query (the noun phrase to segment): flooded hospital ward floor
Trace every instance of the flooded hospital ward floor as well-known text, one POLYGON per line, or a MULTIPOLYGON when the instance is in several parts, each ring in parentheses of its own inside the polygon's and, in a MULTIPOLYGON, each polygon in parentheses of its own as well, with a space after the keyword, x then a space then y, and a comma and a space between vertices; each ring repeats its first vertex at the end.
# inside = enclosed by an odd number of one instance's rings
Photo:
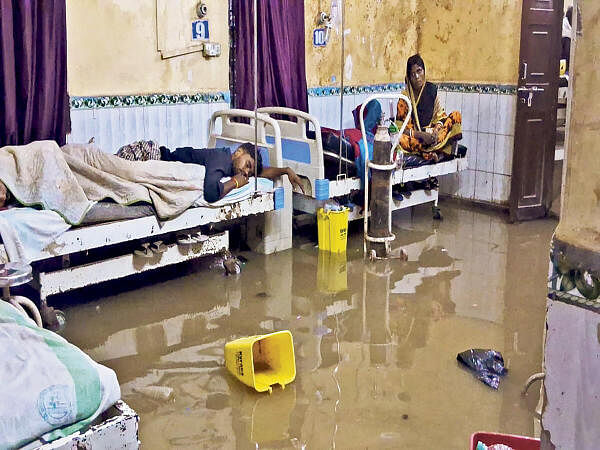
POLYGON ((181 448, 341 448, 466 449, 473 431, 490 431, 532 435, 539 385, 533 386, 525 400, 519 394, 526 379, 541 368, 549 244, 556 222, 549 220, 510 225, 498 214, 444 203, 444 222, 432 222, 430 208, 424 207, 394 217, 395 244, 408 252, 408 263, 397 260, 363 264, 360 226, 351 233, 346 260, 320 254, 313 243, 298 237, 293 250, 267 256, 244 252, 248 260, 240 275, 229 277, 208 268, 208 260, 168 274, 166 281, 142 284, 134 280, 120 282, 118 294, 111 285, 99 289, 104 295, 65 308, 68 320, 65 336, 96 360, 114 369, 120 381, 123 399, 140 414, 140 439, 144 449, 181 448), (293 333, 298 377, 284 391, 275 386, 272 395, 257 393, 236 380, 224 368, 224 344, 234 338, 288 329, 293 333), (510 371, 495 392, 457 364, 456 354, 470 348, 492 348, 501 351, 510 371))

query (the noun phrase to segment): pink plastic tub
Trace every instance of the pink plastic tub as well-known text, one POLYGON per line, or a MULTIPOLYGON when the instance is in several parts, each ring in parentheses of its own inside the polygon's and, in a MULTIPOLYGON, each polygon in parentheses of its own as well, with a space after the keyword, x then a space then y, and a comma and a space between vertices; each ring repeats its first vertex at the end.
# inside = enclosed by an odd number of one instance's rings
POLYGON ((470 450, 476 450, 478 442, 481 442, 488 446, 495 444, 503 444, 513 448, 515 450, 540 450, 540 440, 533 438, 521 436, 495 433, 478 432, 471 435, 471 443, 470 450))

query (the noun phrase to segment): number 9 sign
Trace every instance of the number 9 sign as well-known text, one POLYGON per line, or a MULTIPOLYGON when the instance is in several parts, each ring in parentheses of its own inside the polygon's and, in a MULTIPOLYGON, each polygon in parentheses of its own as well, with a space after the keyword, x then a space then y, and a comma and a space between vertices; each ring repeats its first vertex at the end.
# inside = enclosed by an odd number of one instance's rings
POLYGON ((204 41, 209 40, 209 28, 207 20, 201 21, 200 20, 192 22, 192 40, 200 40, 204 41))

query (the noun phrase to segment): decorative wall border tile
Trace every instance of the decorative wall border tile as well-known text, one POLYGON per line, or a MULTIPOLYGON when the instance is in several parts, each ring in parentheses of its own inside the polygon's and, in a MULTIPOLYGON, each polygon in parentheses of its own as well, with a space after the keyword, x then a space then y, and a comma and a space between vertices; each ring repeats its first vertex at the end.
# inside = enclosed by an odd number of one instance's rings
POLYGON ((188 94, 159 94, 137 95, 115 96, 80 97, 72 96, 70 99, 70 105, 71 109, 89 109, 104 108, 127 107, 162 105, 187 104, 193 104, 216 103, 221 102, 230 103, 230 92, 223 92, 188 94))
MULTIPOLYGON (((436 83, 440 90, 448 92, 457 92, 514 95, 517 91, 517 85, 485 84, 463 83, 436 83)), ((344 95, 348 95, 381 92, 397 92, 403 90, 406 85, 403 83, 391 83, 387 84, 358 86, 344 86, 344 95)), ((326 86, 328 87, 314 87, 308 89, 308 95, 315 97, 338 95, 340 94, 340 87, 326 86)))
MULTIPOLYGON (((87 109, 162 105, 215 103, 219 102, 230 103, 230 91, 222 92, 187 94, 159 94, 112 96, 96 96, 84 97, 74 96, 70 98, 71 109, 87 109)), ((441 91, 453 92, 480 93, 514 95, 517 89, 515 85, 477 84, 467 83, 436 83, 441 91)), ((381 92, 398 92, 404 89, 404 83, 389 83, 384 84, 357 86, 344 86, 344 95, 367 94, 381 92)), ((325 86, 308 88, 308 95, 314 97, 334 96, 340 94, 340 87, 325 86)))

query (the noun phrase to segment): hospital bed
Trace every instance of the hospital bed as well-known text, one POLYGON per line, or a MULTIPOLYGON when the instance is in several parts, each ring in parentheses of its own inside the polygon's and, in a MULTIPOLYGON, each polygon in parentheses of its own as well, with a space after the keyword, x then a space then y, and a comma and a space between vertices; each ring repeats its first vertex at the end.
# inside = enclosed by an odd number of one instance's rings
MULTIPOLYGON (((277 180, 272 192, 253 192, 250 197, 234 203, 216 207, 192 207, 177 217, 163 222, 153 214, 141 213, 142 217, 123 220, 109 219, 105 222, 74 227, 59 236, 54 243, 33 256, 31 263, 34 269, 34 286, 39 293, 42 308, 47 308, 47 300, 49 296, 100 283, 152 270, 224 251, 229 248, 229 235, 227 230, 205 236, 204 240, 188 245, 177 244, 177 235, 195 233, 205 226, 226 223, 236 219, 247 218, 247 243, 253 250, 264 253, 270 253, 291 248, 291 189, 287 180, 277 180), (155 242, 160 240, 164 243, 152 258, 146 258, 135 254, 134 250, 143 242, 155 242), (288 183, 286 200, 283 183, 288 183)), ((217 146, 235 148, 241 143, 254 140, 254 111, 229 109, 216 112, 211 116, 209 146, 217 146), (239 123, 237 119, 244 119, 251 123, 239 123)), ((282 166, 282 150, 279 126, 276 121, 262 114, 258 114, 258 145, 264 157, 264 165, 282 166), (267 142, 265 129, 267 125, 274 131, 274 138, 267 142)), ((4 247, 0 242, 0 261, 7 258, 4 247)), ((56 309, 60 326, 64 324, 64 315, 56 309)), ((120 210, 131 211, 133 207, 122 207, 116 205, 120 210)))
MULTIPOLYGON (((261 113, 276 117, 281 131, 282 153, 284 164, 293 169, 304 181, 305 194, 293 192, 293 205, 295 210, 313 214, 329 199, 339 199, 361 189, 361 181, 359 177, 339 174, 333 179, 326 179, 325 174, 325 157, 339 158, 336 152, 324 150, 319 121, 313 116, 307 113, 289 108, 273 107, 259 108, 261 113), (315 131, 313 136, 307 129, 315 131)), ((438 163, 400 169, 393 172, 392 185, 424 180, 458 172, 467 169, 467 157, 453 157, 438 163)), ((411 196, 400 201, 393 199, 393 210, 406 208, 429 202, 434 203, 434 215, 439 215, 438 206, 438 189, 422 190, 412 191, 411 196)), ((398 98, 398 94, 377 94, 368 97, 364 103, 383 98, 398 98)), ((363 218, 359 208, 354 208, 349 215, 349 221, 363 218)), ((350 161, 342 156, 342 170, 348 164, 354 165, 354 161, 350 161)), ((267 127, 271 140, 275 139, 272 129, 267 127)))

